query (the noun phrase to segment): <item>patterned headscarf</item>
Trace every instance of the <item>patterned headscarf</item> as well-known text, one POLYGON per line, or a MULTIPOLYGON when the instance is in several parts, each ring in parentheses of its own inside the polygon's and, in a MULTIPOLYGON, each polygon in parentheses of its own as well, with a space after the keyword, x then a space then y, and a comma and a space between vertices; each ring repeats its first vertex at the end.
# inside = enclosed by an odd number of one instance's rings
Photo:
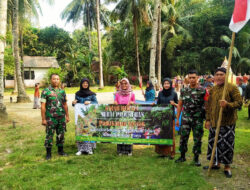
POLYGON ((120 80, 120 84, 119 90, 118 93, 123 96, 126 96, 130 94, 131 91, 132 93, 132 89, 128 79, 126 78, 124 78, 120 80), (123 81, 126 81, 128 85, 128 88, 125 90, 122 89, 122 85, 121 84, 123 81))

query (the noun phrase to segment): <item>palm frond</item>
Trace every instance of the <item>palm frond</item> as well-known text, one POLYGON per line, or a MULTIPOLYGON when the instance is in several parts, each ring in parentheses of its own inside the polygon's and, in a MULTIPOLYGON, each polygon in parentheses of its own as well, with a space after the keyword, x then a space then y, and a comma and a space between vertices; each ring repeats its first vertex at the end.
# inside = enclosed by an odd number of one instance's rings
POLYGON ((223 49, 216 47, 208 47, 204 48, 201 52, 207 54, 212 54, 210 55, 216 54, 220 54, 218 55, 224 56, 225 55, 225 51, 223 49))
MULTIPOLYGON (((237 57, 241 58, 240 54, 237 48, 235 47, 233 47, 233 49, 232 53, 234 57, 235 58, 239 58, 237 57)), ((230 50, 230 47, 227 49, 230 50)))
POLYGON ((231 44, 231 40, 228 36, 224 35, 223 35, 220 37, 221 41, 222 41, 230 45, 231 44))

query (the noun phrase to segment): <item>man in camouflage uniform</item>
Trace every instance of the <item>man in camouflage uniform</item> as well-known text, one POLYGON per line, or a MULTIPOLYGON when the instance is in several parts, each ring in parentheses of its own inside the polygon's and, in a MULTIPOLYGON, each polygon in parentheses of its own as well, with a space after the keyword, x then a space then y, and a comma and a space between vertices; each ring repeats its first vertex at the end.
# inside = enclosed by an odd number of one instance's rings
POLYGON ((56 74, 52 74, 51 77, 51 86, 48 86, 50 87, 44 89, 41 95, 41 105, 42 125, 46 125, 46 134, 45 145, 47 153, 46 158, 47 160, 51 159, 51 150, 53 142, 53 137, 55 130, 57 135, 56 139, 56 143, 58 147, 58 154, 61 155, 65 156, 66 155, 63 150, 64 138, 64 134, 66 130, 66 122, 69 122, 69 119, 67 103, 65 91, 59 88, 60 83, 60 79, 58 75, 56 74))
POLYGON ((199 159, 199 155, 201 154, 201 150, 203 131, 203 121, 205 118, 205 108, 206 90, 202 87, 198 85, 198 79, 197 72, 193 70, 189 72, 188 76, 190 84, 188 87, 182 89, 180 93, 180 97, 178 105, 177 120, 176 126, 179 126, 179 118, 181 111, 183 111, 182 118, 182 123, 180 131, 181 135, 180 140, 180 145, 179 149, 181 153, 181 157, 175 161, 177 163, 186 161, 185 154, 188 150, 187 146, 189 137, 191 130, 193 131, 194 147, 193 145, 194 161, 195 166, 201 166, 199 159))

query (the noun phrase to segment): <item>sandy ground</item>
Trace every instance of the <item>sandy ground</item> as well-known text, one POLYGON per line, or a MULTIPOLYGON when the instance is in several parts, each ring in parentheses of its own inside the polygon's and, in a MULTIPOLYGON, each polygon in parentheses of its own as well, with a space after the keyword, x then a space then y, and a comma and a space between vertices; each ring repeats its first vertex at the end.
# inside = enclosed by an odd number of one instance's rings
MULTIPOLYGON (((27 120, 26 119, 35 124, 39 124, 37 122, 41 123, 40 109, 32 109, 33 107, 33 99, 34 99, 33 95, 29 95, 32 101, 32 103, 22 103, 16 104, 16 95, 9 95, 4 97, 4 101, 7 108, 7 111, 11 119, 16 121, 17 119, 14 118, 23 118, 23 120, 27 120), (12 97, 14 103, 10 103, 10 97, 12 97)), ((106 92, 102 93, 97 93, 97 99, 99 104, 112 104, 114 101, 114 97, 113 92, 106 92)), ((74 109, 71 103, 74 99, 75 95, 73 94, 67 94, 68 104, 69 109, 70 113, 73 113, 74 109)), ((134 91, 136 99, 137 100, 144 100, 144 98, 140 90, 136 91, 134 91)))

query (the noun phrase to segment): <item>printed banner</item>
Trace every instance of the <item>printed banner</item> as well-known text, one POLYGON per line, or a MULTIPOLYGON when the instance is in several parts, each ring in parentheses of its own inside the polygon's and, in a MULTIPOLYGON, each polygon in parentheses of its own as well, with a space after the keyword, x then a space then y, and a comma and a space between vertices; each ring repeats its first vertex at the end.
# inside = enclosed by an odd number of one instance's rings
POLYGON ((148 144, 173 145, 173 123, 174 117, 173 108, 171 105, 165 106, 167 105, 158 106, 160 105, 137 105, 137 104, 128 106, 126 105, 92 105, 76 104, 75 107, 76 129, 76 141, 85 141, 108 142, 114 143, 135 144, 148 144))

